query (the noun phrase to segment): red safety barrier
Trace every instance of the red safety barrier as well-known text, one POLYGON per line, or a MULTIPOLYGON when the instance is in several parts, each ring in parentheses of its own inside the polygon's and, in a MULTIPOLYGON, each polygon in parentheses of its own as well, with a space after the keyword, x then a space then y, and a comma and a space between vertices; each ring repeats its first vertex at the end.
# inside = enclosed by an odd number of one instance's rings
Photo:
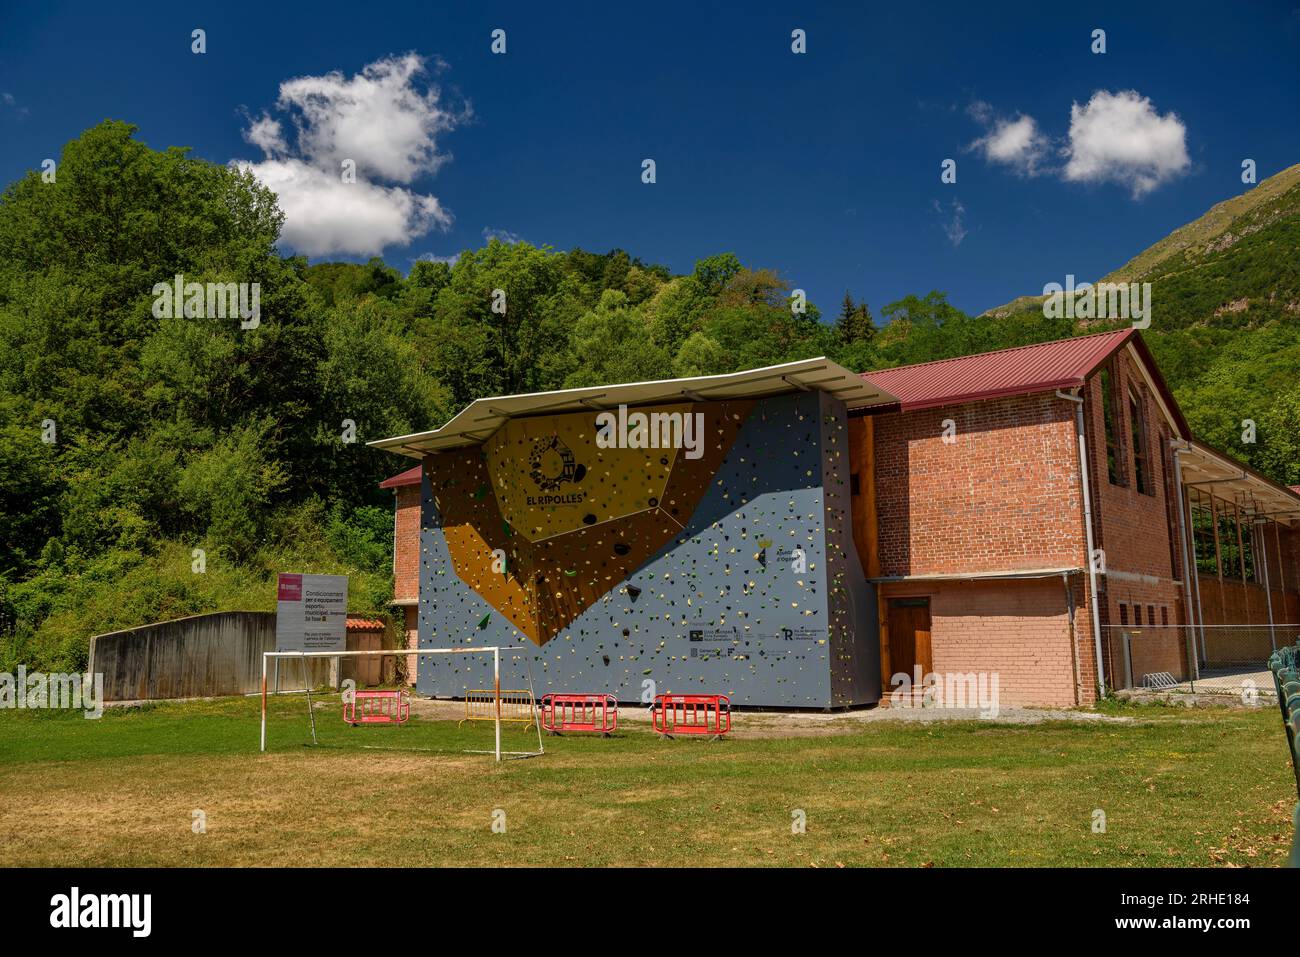
POLYGON ((728 732, 731 725, 729 696, 717 694, 666 694, 656 696, 653 703, 652 720, 654 730, 668 736, 675 734, 692 734, 720 736, 728 732))
POLYGON ((616 699, 609 694, 547 694, 542 698, 542 727, 555 735, 567 731, 600 733, 607 736, 617 729, 618 707, 616 699))
POLYGON ((354 691, 351 701, 345 700, 343 708, 343 720, 353 726, 360 724, 401 724, 408 720, 410 712, 410 697, 406 692, 397 690, 354 691))

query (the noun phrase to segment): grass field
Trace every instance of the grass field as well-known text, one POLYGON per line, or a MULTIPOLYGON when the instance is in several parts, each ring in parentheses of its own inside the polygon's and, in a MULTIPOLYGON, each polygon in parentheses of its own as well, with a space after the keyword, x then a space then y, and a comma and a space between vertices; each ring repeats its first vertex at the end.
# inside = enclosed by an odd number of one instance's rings
MULTIPOLYGON (((1203 710, 1107 705, 1107 714, 1133 717, 1133 722, 1020 724, 878 721, 830 736, 660 741, 642 724, 611 738, 548 737, 545 757, 496 765, 486 756, 459 753, 462 747, 490 747, 491 724, 458 730, 454 722, 414 719, 405 728, 346 728, 333 706, 318 712, 322 748, 305 747, 306 723, 302 699, 275 702, 268 754, 257 753, 258 700, 226 699, 109 710, 100 721, 58 712, 0 712, 0 863, 7 865, 817 865, 990 866, 1013 865, 1279 865, 1289 849, 1295 792, 1283 735, 1275 709, 1203 710), (792 811, 806 813, 806 834, 792 834, 792 811), (206 834, 192 832, 193 811, 206 814, 206 834), (1106 812, 1106 833, 1092 833, 1096 809, 1106 812), (505 811, 506 833, 491 830, 495 809, 505 811), (371 750, 390 741, 401 749, 371 750)), ((505 745, 523 749, 537 739, 516 728, 505 732, 505 745)))

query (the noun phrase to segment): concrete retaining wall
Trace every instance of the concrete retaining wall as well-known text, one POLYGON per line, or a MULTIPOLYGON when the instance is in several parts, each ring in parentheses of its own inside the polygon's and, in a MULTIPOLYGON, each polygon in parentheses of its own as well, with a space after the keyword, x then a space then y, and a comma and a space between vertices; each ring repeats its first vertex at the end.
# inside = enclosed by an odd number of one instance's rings
MULTIPOLYGON (((104 699, 110 701, 157 699, 245 694, 261 691, 261 653, 275 650, 276 613, 272 612, 225 612, 187 617, 97 636, 90 640, 90 672, 104 674, 104 699)), ((281 688, 302 688, 302 662, 286 662, 281 664, 281 688)), ((310 662, 314 687, 328 683, 330 667, 328 658, 310 662)))

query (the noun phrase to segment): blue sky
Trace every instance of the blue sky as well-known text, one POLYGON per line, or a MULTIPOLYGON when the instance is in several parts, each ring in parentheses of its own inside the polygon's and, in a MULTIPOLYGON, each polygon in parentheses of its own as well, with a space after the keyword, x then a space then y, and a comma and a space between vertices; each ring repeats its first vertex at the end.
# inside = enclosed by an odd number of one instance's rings
MULTIPOLYGON (((493 231, 560 248, 621 249, 683 273, 702 256, 733 250, 747 265, 775 268, 830 315, 847 287, 874 308, 908 293, 944 290, 959 307, 977 312, 1066 277, 1096 278, 1221 200, 1242 191, 1241 161, 1255 159, 1260 180, 1300 160, 1300 13, 1295 4, 1089 4, 1070 11, 1053 4, 795 4, 706 9, 704 4, 438 4, 88 5, 49 2, 5 10, 0 17, 0 174, 11 181, 104 117, 130 121, 149 146, 185 145, 214 162, 268 160, 247 133, 262 116, 279 123, 283 169, 327 168, 340 155, 369 154, 359 175, 378 188, 379 213, 400 221, 382 257, 405 271, 419 255, 450 256, 493 231), (427 64, 397 93, 397 120, 411 120, 409 94, 443 112, 440 124, 405 136, 380 110, 369 111, 393 147, 380 156, 364 124, 317 116, 314 154, 293 133, 302 108, 276 104, 282 82, 317 77, 313 89, 348 93, 362 69, 412 52, 427 64), (957 183, 939 182, 944 158, 957 160, 957 183), (791 30, 806 30, 807 54, 791 53, 791 30), (490 33, 506 30, 507 53, 492 55, 490 33), (194 28, 207 31, 207 53, 190 52, 194 28), (644 158, 656 161, 657 183, 640 182, 644 158), (1095 28, 1106 30, 1106 54, 1090 52, 1095 28), (425 211, 402 221, 402 203, 425 211)), ((329 202, 307 200, 303 215, 331 215, 329 202)), ((314 223, 298 229, 307 243, 331 232, 314 223)), ((357 251, 312 258, 368 258, 357 251)), ((345 241, 360 241, 344 218, 345 241)))

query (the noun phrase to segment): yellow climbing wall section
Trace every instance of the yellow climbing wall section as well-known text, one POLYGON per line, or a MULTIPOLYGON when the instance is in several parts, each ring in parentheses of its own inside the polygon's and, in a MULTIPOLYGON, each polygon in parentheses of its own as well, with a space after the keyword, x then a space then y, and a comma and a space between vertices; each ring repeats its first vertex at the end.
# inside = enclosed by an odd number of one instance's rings
POLYGON ((748 401, 689 403, 633 409, 610 433, 617 445, 600 447, 595 411, 509 421, 481 446, 435 454, 426 459, 426 469, 455 574, 531 640, 541 646, 618 585, 683 530, 730 449, 755 402, 748 401), (675 426, 698 413, 704 420, 692 419, 697 458, 681 447, 630 448, 626 445, 649 440, 648 425, 655 425, 662 445, 675 426), (635 412, 646 415, 647 432, 637 436, 635 412), (677 417, 652 419, 651 413, 677 417))
POLYGON ((695 438, 691 403, 623 411, 626 428, 617 427, 619 412, 610 412, 615 424, 607 433, 606 448, 598 440, 597 416, 594 412, 509 420, 486 441, 485 448, 494 491, 503 517, 517 532, 534 542, 658 507, 684 436, 695 438), (608 444, 610 439, 616 442, 634 442, 639 448, 608 444))

